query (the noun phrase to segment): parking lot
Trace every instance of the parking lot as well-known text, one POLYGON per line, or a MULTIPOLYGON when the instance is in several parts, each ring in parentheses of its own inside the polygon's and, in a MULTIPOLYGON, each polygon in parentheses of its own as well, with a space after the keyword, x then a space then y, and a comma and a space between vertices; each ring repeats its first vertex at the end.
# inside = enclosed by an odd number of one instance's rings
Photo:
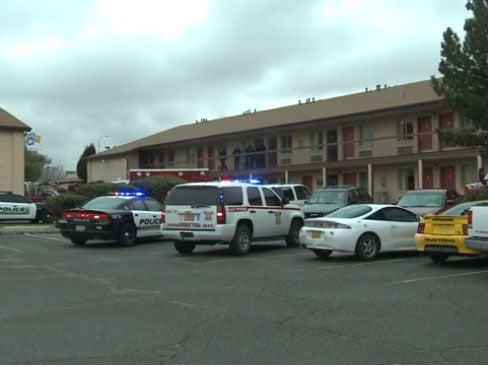
POLYGON ((351 256, 333 256, 322 260, 304 248, 287 248, 281 241, 256 245, 248 256, 234 257, 222 246, 198 247, 191 256, 178 255, 169 241, 145 241, 131 247, 121 247, 111 243, 97 243, 78 248, 54 231, 40 232, 0 234, 0 363, 6 364, 357 364, 488 364, 486 335, 488 328, 488 261, 484 259, 452 259, 442 265, 431 263, 430 259, 413 253, 382 255, 375 261, 362 262, 351 256))

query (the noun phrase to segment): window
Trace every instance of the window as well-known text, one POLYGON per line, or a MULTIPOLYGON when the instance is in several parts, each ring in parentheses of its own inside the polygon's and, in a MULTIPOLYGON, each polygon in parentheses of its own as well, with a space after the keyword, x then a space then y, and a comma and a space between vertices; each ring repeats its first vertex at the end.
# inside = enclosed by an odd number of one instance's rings
POLYGON ((146 208, 142 200, 136 200, 132 202, 131 207, 132 205, 131 209, 138 211, 146 211, 146 208))
POLYGON ((472 120, 469 118, 463 115, 461 117, 461 128, 464 129, 476 129, 476 128, 472 120))
POLYGON ((170 166, 174 166, 175 164, 175 152, 173 151, 169 151, 168 156, 168 165, 170 166))
POLYGON ((291 154, 292 144, 292 139, 291 135, 281 136, 281 153, 284 154, 291 154))
POLYGON ((362 147, 368 147, 372 146, 373 132, 372 126, 368 125, 366 126, 359 126, 359 132, 358 130, 359 136, 358 135, 359 142, 359 146, 362 147))
POLYGON ((297 197, 297 199, 302 200, 308 199, 310 195, 310 193, 307 188, 300 186, 296 186, 295 189, 297 197))
POLYGON ((461 178, 460 176, 462 186, 467 185, 465 184, 476 182, 478 179, 478 170, 476 166, 477 165, 471 164, 473 165, 462 165, 461 168, 461 178))
POLYGON ((145 197, 144 202, 146 206, 149 211, 162 211, 162 205, 158 202, 152 199, 146 198, 145 197))
POLYGON ((189 147, 187 153, 187 160, 190 165, 192 165, 196 163, 196 151, 194 147, 189 147))
POLYGON ((418 220, 417 216, 413 213, 403 209, 399 207, 389 207, 382 210, 384 214, 387 221, 406 222, 418 222, 418 220))
POLYGON ((407 140, 413 140, 414 125, 412 120, 398 120, 397 123, 397 137, 398 141, 407 140))
POLYGON ((241 187, 226 187, 222 188, 222 190, 223 195, 224 205, 243 205, 243 193, 241 187))
POLYGON ((255 187, 248 187, 247 190, 249 204, 255 206, 262 206, 262 200, 259 188, 255 187))
POLYGON ((277 195, 271 190, 263 187, 263 192, 267 206, 281 206, 281 201, 277 195))
POLYGON ((402 191, 405 190, 411 190, 415 189, 415 178, 413 169, 409 169, 405 170, 399 170, 398 173, 398 189, 402 191))
POLYGON ((310 150, 313 151, 319 151, 323 150, 324 139, 324 135, 322 131, 318 132, 311 132, 310 135, 310 150))

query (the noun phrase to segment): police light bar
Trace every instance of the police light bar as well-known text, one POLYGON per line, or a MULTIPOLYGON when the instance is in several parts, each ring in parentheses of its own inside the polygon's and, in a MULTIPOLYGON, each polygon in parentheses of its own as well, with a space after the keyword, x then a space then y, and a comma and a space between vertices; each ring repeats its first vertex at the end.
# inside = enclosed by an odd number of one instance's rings
POLYGON ((142 197, 146 196, 146 193, 143 191, 139 191, 139 190, 137 191, 121 191, 113 192, 113 195, 117 196, 130 197, 134 196, 137 197, 142 197))

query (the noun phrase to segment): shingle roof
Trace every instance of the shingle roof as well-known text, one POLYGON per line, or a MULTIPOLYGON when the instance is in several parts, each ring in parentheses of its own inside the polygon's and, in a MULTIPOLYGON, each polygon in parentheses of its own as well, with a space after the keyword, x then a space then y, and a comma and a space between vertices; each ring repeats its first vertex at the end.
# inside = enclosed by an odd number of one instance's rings
POLYGON ((6 111, 4 109, 0 108, 0 129, 18 130, 25 131, 30 131, 31 127, 21 121, 6 111))
POLYGON ((181 141, 249 131, 264 128, 284 126, 304 122, 325 119, 404 107, 432 102, 438 102, 443 99, 433 91, 430 79, 397 86, 381 87, 371 90, 332 98, 315 100, 308 103, 304 101, 298 104, 242 115, 221 118, 201 123, 191 123, 172 128, 129 143, 121 145, 93 156, 91 158, 119 154, 127 152, 143 147, 181 141))

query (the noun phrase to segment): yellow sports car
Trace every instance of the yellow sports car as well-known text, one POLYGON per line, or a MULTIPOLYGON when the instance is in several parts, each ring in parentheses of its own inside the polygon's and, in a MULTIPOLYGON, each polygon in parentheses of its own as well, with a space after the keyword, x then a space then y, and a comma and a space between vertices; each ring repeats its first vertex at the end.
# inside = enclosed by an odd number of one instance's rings
POLYGON ((467 226, 467 214, 470 207, 476 205, 488 205, 488 201, 472 201, 459 204, 437 215, 432 214, 424 216, 421 220, 414 238, 417 250, 426 254, 435 262, 444 262, 448 257, 453 255, 460 256, 477 256, 485 253, 470 249, 465 246, 465 239, 468 235, 467 226))

